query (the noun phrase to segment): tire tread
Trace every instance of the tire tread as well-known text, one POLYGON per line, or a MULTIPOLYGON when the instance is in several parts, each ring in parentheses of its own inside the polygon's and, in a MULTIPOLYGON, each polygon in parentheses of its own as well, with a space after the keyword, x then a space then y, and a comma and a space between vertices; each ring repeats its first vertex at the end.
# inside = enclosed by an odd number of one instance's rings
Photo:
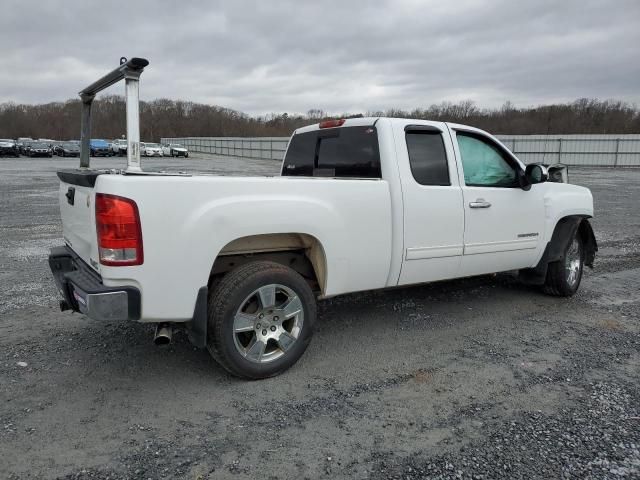
POLYGON ((581 244, 582 266, 582 271, 575 289, 570 287, 566 280, 566 274, 564 266, 564 255, 561 260, 549 263, 548 266, 546 278, 543 287, 544 294, 545 293, 552 296, 563 297, 570 297, 576 293, 580 285, 584 269, 584 244, 579 232, 576 231, 576 235, 581 244))
POLYGON ((207 347, 214 360, 230 373, 235 376, 252 379, 258 379, 276 376, 290 367, 286 366, 267 375, 250 375, 237 369, 222 352, 223 320, 220 314, 229 308, 233 292, 240 288, 248 279, 258 273, 268 271, 299 275, 297 272, 279 263, 268 261, 256 261, 241 266, 224 275, 216 284, 209 296, 208 303, 209 318, 207 347))

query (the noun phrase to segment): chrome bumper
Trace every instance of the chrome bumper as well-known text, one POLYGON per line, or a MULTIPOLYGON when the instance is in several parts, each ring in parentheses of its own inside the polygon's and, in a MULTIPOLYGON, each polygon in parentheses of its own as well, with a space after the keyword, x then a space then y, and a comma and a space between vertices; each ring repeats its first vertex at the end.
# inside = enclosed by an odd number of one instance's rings
POLYGON ((95 320, 140 320, 140 291, 133 287, 108 287, 102 284, 102 278, 87 265, 67 246, 52 248, 49 258, 49 264, 57 286, 64 299, 61 303, 62 310, 70 309, 82 313, 95 320))

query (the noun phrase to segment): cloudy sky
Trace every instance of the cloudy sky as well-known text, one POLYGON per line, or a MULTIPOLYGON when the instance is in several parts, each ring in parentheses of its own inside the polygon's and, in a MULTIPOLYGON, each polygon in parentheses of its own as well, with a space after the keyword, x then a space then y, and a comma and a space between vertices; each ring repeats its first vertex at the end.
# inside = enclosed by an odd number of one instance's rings
MULTIPOLYGON (((509 99, 518 106, 567 101, 582 97, 612 98, 640 103, 640 0, 590 1, 457 0, 453 1, 405 0, 374 1, 292 0, 202 2, 146 0, 111 1, 77 0, 3 0, 0 19, 0 101, 36 103, 75 98, 77 91, 116 66, 121 56, 141 56, 151 60, 141 85, 141 99, 172 98, 220 105, 254 114, 270 112, 305 112, 313 107, 334 113, 400 108, 425 107, 433 103, 471 99, 483 107, 497 107, 509 99)), ((108 93, 123 93, 122 83, 110 88, 108 93)))

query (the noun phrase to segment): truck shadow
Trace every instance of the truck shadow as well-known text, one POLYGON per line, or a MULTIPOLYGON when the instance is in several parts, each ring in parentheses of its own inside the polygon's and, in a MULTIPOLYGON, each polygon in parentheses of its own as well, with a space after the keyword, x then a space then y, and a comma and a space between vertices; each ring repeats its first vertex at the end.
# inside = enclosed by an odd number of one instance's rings
MULTIPOLYGON (((472 316, 477 312, 500 309, 500 304, 509 304, 546 298, 533 288, 522 285, 507 275, 492 275, 386 290, 355 293, 319 301, 318 317, 315 336, 309 350, 298 364, 290 370, 295 378, 317 373, 315 361, 335 357, 339 362, 343 346, 336 339, 350 337, 365 337, 374 342, 391 334, 402 335, 404 330, 417 331, 429 329, 431 338, 434 334, 446 334, 446 330, 462 318, 472 316)), ((152 388, 169 380, 172 385, 196 385, 202 382, 214 382, 217 387, 244 383, 226 373, 210 356, 206 350, 198 350, 189 343, 186 333, 177 329, 170 345, 160 348, 152 344, 154 326, 136 323, 116 323, 100 324, 92 322, 84 323, 73 331, 74 344, 82 345, 82 349, 68 353, 85 366, 91 377, 96 375, 107 383, 130 381, 139 382, 141 388, 152 388)), ((364 353, 361 359, 355 350, 349 360, 355 362, 367 362, 368 358, 364 353)), ((403 345, 408 356, 415 346, 403 345)), ((496 322, 509 317, 496 316, 496 322)))

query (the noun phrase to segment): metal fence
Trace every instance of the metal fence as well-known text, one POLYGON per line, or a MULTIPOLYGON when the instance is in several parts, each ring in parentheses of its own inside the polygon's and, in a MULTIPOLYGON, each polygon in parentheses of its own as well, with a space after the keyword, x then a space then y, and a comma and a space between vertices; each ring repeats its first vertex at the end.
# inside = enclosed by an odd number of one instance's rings
POLYGON ((162 138, 161 143, 179 143, 185 146, 189 151, 203 153, 207 153, 225 156, 275 160, 282 161, 289 139, 288 137, 187 137, 185 138, 162 138))
MULTIPOLYGON (((640 135, 499 135, 498 138, 519 158, 526 163, 538 162, 549 163, 561 163, 572 166, 598 166, 615 167, 640 166, 640 135)), ((288 137, 188 137, 186 138, 163 138, 161 143, 181 143, 191 151, 196 152, 236 157, 277 160, 282 160, 288 143, 288 137)))
POLYGON ((497 136, 519 159, 526 163, 538 162, 549 163, 560 163, 577 166, 602 166, 611 167, 640 166, 640 135, 519 135, 515 136, 497 136))

